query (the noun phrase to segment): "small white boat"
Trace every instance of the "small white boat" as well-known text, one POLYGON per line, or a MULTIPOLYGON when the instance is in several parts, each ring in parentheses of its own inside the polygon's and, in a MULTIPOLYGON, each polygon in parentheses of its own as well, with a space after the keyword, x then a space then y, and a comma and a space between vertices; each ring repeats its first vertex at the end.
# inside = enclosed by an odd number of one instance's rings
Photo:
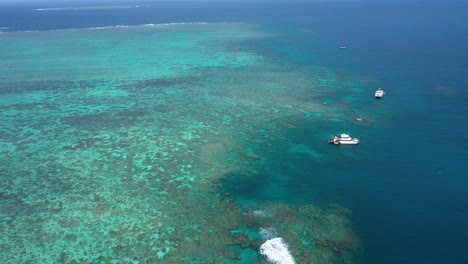
POLYGON ((336 135, 335 135, 331 138, 328 141, 328 143, 337 145, 342 144, 357 144, 359 143, 359 139, 355 138, 351 138, 348 134, 341 134, 340 136, 336 135))
POLYGON ((375 93, 375 98, 379 98, 378 99, 382 98, 385 93, 384 92, 382 89, 378 88, 375 93))

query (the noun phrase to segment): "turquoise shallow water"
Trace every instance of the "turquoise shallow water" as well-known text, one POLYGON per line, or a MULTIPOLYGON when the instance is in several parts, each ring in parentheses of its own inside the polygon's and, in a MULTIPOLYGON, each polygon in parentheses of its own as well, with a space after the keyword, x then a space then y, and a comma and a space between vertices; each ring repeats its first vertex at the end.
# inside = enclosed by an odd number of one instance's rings
POLYGON ((338 118, 343 110, 349 112, 348 121, 361 114, 359 110, 350 109, 349 104, 362 92, 358 83, 338 82, 333 78, 334 73, 326 68, 303 68, 293 64, 279 64, 250 45, 278 37, 249 24, 235 23, 155 25, 112 28, 9 33, 2 36, 2 63, 5 69, 2 73, 2 144, 2 254, 4 261, 23 262, 118 262, 123 261, 179 263, 192 259, 196 262, 262 262, 258 247, 273 235, 283 236, 297 254, 296 259, 334 261, 342 258, 352 260, 361 243, 353 233, 348 211, 336 205, 323 209, 311 205, 279 203, 242 205, 213 192, 223 184, 220 180, 235 174, 250 175, 261 156, 255 146, 273 146, 274 141, 284 141, 277 128, 291 126, 289 118, 318 120, 338 118), (349 88, 347 100, 333 99, 334 89, 349 88), (269 216, 258 219, 256 212, 260 210, 269 216), (262 235, 262 228, 269 228, 268 235, 262 235), (314 236, 307 235, 316 228, 320 228, 314 236), (330 101, 322 101, 328 93, 330 101))
MULTIPOLYGON (((467 229, 466 149, 459 139, 468 131, 466 112, 466 50, 463 46, 466 24, 463 2, 437 3, 335 2, 325 3, 213 4, 164 4, 138 8, 119 8, 37 12, 42 5, 3 5, 0 11, 0 109, 0 147, 1 259, 3 263, 64 263, 81 262, 104 263, 274 263, 266 241, 276 244, 278 253, 286 248, 297 263, 466 263, 467 229), (333 146, 326 144, 327 137, 343 131, 360 138, 360 146, 333 146), (377 102, 371 95, 379 85, 388 93, 377 102), (161 23, 240 21, 252 23, 200 23, 156 25, 161 23), (94 28, 104 26, 150 24, 145 26, 94 28)), ((286 256, 281 263, 292 263, 286 256)))

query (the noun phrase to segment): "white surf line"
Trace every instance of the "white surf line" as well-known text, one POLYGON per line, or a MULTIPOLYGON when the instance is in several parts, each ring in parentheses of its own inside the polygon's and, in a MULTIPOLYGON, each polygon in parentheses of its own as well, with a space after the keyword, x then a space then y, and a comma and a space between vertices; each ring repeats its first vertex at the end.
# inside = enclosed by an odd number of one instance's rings
POLYGON ((73 7, 67 7, 47 8, 42 8, 34 9, 32 10, 39 11, 56 11, 75 10, 77 11, 82 10, 95 10, 114 9, 126 9, 133 8, 148 7, 151 5, 122 5, 120 6, 93 6, 73 7))
POLYGON ((117 25, 96 27, 76 28, 51 29, 37 30, 23 30, 7 32, 3 32, 3 33, 32 32, 39 32, 62 31, 85 30, 104 30, 108 29, 127 28, 150 27, 167 27, 171 26, 194 25, 217 24, 223 24, 236 23, 234 22, 176 22, 172 23, 168 23, 150 24, 126 25, 117 25))

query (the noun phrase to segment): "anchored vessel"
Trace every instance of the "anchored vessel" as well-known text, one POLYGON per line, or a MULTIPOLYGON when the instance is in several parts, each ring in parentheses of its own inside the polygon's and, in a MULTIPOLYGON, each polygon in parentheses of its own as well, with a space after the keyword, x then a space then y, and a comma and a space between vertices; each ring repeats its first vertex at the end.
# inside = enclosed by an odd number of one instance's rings
POLYGON ((355 138, 351 138, 348 134, 341 134, 340 136, 336 135, 335 135, 331 138, 328 141, 328 143, 337 145, 340 144, 357 144, 359 143, 359 139, 355 138))
POLYGON ((375 98, 379 98, 378 99, 382 98, 385 93, 384 92, 382 89, 378 88, 375 93, 375 98))

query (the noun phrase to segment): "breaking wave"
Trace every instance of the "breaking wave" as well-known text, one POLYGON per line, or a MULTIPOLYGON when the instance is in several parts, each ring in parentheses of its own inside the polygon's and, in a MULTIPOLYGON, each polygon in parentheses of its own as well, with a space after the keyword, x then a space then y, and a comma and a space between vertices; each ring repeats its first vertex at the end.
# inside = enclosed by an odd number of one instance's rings
POLYGON ((268 261, 274 264, 296 264, 295 260, 289 251, 287 245, 281 237, 277 237, 272 239, 268 240, 260 246, 260 253, 266 257, 268 261))
POLYGON ((7 31, 12 28, 8 27, 0 27, 0 34, 5 33, 4 31, 6 30, 7 31))
POLYGON ((72 10, 76 11, 85 10, 98 10, 117 9, 127 9, 134 8, 149 7, 149 5, 120 5, 116 6, 93 6, 73 7, 68 7, 48 8, 43 8, 33 9, 36 11, 61 11, 72 10))
MULTIPOLYGON (((109 26, 97 27, 83 28, 86 29, 97 30, 104 29, 123 28, 127 28, 146 27, 159 27, 168 26, 187 25, 206 24, 210 24, 207 22, 181 22, 177 23, 169 23, 151 24, 131 25, 121 25, 109 26)), ((62 29, 65 30, 82 30, 80 29, 62 29)))
MULTIPOLYGON (((59 31, 80 30, 103 30, 107 29, 126 28, 150 27, 165 27, 170 26, 191 25, 216 24, 227 23, 236 23, 234 22, 176 22, 172 23, 167 23, 151 24, 129 25, 123 25, 105 26, 99 27, 77 28, 71 28, 59 29, 37 30, 25 30, 9 31, 9 33, 12 32, 36 32, 55 31, 59 31)), ((6 33, 8 32, 4 32, 2 33, 6 33)))

